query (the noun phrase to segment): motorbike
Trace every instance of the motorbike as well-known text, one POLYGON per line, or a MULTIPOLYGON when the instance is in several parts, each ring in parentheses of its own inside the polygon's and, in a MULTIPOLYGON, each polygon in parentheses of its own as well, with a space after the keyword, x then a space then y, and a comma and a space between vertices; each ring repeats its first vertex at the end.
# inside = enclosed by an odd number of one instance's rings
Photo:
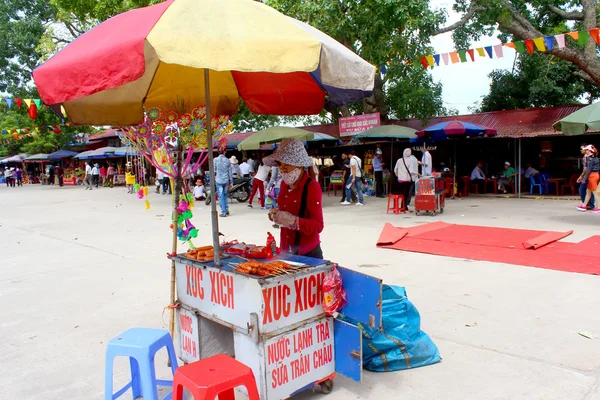
MULTIPOLYGON (((233 187, 229 191, 229 199, 233 200, 234 199, 241 203, 247 202, 250 196, 251 192, 251 186, 252 178, 239 178, 233 180, 233 187)), ((206 190, 206 196, 205 205, 211 205, 211 190, 209 185, 206 190)))

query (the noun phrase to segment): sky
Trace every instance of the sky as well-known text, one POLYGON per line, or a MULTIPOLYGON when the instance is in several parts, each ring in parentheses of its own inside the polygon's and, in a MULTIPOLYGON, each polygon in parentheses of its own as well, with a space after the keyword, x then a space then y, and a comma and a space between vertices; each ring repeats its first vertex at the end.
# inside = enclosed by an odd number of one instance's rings
MULTIPOLYGON (((443 84, 443 99, 445 107, 458 110, 460 114, 470 114, 468 108, 473 106, 480 101, 482 96, 486 95, 489 91, 490 80, 487 75, 495 69, 511 69, 515 58, 515 50, 503 46, 503 58, 497 59, 492 59, 480 57, 475 52, 475 62, 471 62, 467 55, 468 62, 445 65, 433 68, 432 73, 434 80, 443 84)), ((452 32, 434 37, 431 43, 436 53, 447 53, 456 50, 452 38, 452 32)), ((451 24, 460 19, 460 15, 452 11, 452 0, 430 0, 430 7, 448 10, 448 18, 447 25, 451 24)), ((501 42, 495 37, 484 37, 479 41, 472 43, 471 48, 497 45, 501 42)))

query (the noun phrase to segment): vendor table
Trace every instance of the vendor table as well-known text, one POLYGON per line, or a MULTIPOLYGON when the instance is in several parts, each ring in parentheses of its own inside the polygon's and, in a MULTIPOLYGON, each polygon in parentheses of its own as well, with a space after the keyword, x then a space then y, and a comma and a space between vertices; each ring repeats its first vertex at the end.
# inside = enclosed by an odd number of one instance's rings
MULTIPOLYGON (((331 262, 300 256, 280 256, 275 259, 309 266, 299 272, 271 277, 260 277, 237 272, 233 265, 245 261, 234 257, 224 259, 220 268, 211 263, 198 262, 179 255, 175 257, 178 301, 177 331, 179 356, 186 364, 218 354, 228 354, 253 369, 261 400, 283 399, 319 384, 325 394, 331 390, 336 372, 360 382, 362 375, 362 336, 360 328, 326 315, 322 307, 322 285, 324 277, 335 267, 331 262)), ((381 328, 381 280, 339 267, 349 304, 339 312, 368 326, 381 328)))

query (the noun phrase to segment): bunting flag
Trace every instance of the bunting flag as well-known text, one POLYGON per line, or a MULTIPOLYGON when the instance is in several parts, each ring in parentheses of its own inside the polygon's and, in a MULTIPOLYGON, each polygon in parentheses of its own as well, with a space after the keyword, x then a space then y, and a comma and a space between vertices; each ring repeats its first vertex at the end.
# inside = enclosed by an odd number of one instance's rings
POLYGON ((27 108, 29 108, 32 102, 32 99, 23 99, 24 103, 26 104, 27 108))
POLYGON ((13 100, 10 98, 6 98, 4 99, 7 104, 8 108, 11 108, 13 100))
POLYGON ((596 43, 596 44, 600 44, 600 36, 599 38, 600 29, 598 28, 594 28, 596 29, 591 29, 589 32, 590 35, 596 43))
POLYGON ((526 50, 525 45, 523 41, 516 41, 518 42, 514 42, 515 47, 517 52, 521 53, 525 53, 526 50))
POLYGON ((474 55, 474 49, 469 49, 468 48, 467 53, 470 57, 472 62, 476 61, 475 60, 474 55))
POLYGON ((50 132, 57 134, 59 134, 61 131, 60 127, 63 127, 67 125, 59 125, 56 124, 52 125, 42 125, 37 127, 29 128, 4 129, 0 129, 0 134, 3 135, 18 134, 24 136, 26 136, 31 133, 39 133, 44 130, 50 132))
POLYGON ((578 42, 580 45, 585 46, 587 43, 589 38, 589 34, 588 31, 581 31, 579 32, 578 33, 578 42))
POLYGON ((442 59, 444 63, 444 65, 448 65, 449 57, 448 53, 443 53, 442 55, 442 59))
POLYGON ((535 48, 540 52, 545 52, 546 50, 545 45, 544 41, 545 42, 544 38, 536 38, 532 40, 535 45, 535 48))
POLYGON ((427 55, 426 58, 429 66, 433 67, 434 65, 434 63, 433 56, 429 55, 427 55))
POLYGON ((41 100, 42 99, 33 99, 34 104, 36 105, 38 109, 40 108, 42 103, 41 100))
POLYGON ((422 56, 421 61, 422 66, 426 68, 440 65, 440 55, 445 65, 449 65, 448 56, 452 64, 467 62, 467 53, 473 63, 475 60, 475 50, 479 57, 486 57, 493 58, 493 54, 497 58, 503 58, 503 46, 515 49, 518 53, 523 54, 525 53, 532 54, 537 50, 539 52, 551 52, 556 48, 561 49, 566 46, 565 39, 566 35, 577 41, 579 46, 585 46, 589 41, 590 36, 594 40, 595 44, 600 45, 600 27, 588 30, 569 32, 552 36, 546 36, 504 43, 491 46, 487 46, 462 50, 441 54, 422 56))
POLYGON ((22 105, 22 100, 19 98, 15 98, 14 100, 18 107, 20 109, 22 105))
POLYGON ((554 41, 554 36, 545 36, 544 38, 545 46, 548 51, 550 51, 553 49, 554 41))
POLYGON ((533 40, 529 39, 530 40, 524 40, 525 45, 528 53, 531 54, 533 54, 534 50, 534 44, 533 40))

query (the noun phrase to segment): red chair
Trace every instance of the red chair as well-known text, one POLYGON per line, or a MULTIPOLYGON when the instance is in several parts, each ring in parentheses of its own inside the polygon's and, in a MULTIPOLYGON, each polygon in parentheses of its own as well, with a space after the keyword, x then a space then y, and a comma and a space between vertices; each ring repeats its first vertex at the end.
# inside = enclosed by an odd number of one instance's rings
POLYGON ((577 180, 579 175, 577 174, 572 174, 569 183, 562 186, 561 190, 561 194, 564 195, 567 190, 569 191, 571 195, 575 195, 577 191, 577 180))
POLYGON ((343 171, 333 171, 332 175, 331 175, 327 190, 329 198, 332 187, 334 191, 334 196, 337 196, 337 190, 338 188, 342 190, 343 192, 344 188, 343 175, 343 171))
POLYGON ((388 197, 388 203, 387 207, 386 214, 389 213, 390 210, 397 214, 401 212, 405 213, 406 211, 406 207, 404 197, 403 195, 394 194, 390 194, 388 197))
POLYGON ((470 177, 466 176, 463 176, 462 179, 463 181, 462 196, 466 196, 465 197, 469 195, 470 177))
POLYGON ((255 378, 251 369, 245 365, 226 355, 217 355, 212 357, 179 367, 175 372, 173 384, 173 400, 183 400, 183 393, 185 389, 193 395, 194 400, 213 400, 217 398, 220 400, 235 400, 234 389, 239 386, 243 386, 247 388, 249 400, 260 400, 256 384, 255 378))

